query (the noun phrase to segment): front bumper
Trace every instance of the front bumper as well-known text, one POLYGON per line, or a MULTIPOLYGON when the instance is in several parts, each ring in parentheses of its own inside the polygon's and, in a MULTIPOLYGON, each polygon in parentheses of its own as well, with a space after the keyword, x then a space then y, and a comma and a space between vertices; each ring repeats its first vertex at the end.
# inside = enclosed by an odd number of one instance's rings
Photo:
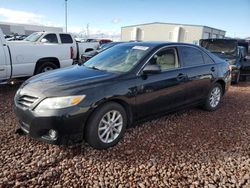
POLYGON ((34 110, 28 109, 23 108, 15 104, 15 112, 18 118, 20 123, 20 127, 24 133, 29 135, 33 138, 52 144, 69 144, 81 141, 83 138, 84 125, 86 124, 88 113, 86 109, 82 109, 78 107, 76 107, 46 112, 46 114, 37 114, 34 110), (57 134, 56 138, 51 137, 49 134, 49 130, 54 130, 57 134))

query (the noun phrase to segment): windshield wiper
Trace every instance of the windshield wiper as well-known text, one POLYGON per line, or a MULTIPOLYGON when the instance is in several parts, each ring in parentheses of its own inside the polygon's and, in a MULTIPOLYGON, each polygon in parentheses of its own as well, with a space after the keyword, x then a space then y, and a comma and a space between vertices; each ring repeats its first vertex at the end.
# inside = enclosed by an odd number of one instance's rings
POLYGON ((95 70, 100 70, 100 69, 94 66, 89 67, 95 70))
POLYGON ((87 66, 83 64, 83 66, 84 66, 91 69, 98 70, 102 70, 94 66, 87 66))

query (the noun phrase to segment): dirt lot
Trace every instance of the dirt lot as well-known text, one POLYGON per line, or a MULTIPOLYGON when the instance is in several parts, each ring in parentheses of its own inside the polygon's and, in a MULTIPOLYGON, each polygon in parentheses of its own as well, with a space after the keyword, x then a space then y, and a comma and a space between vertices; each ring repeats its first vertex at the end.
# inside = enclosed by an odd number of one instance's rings
POLYGON ((0 187, 42 187, 137 187, 236 187, 250 187, 250 82, 245 82, 231 88, 219 110, 215 112, 207 112, 197 108, 192 109, 165 116, 161 118, 144 123, 128 130, 123 140, 116 146, 105 151, 96 151, 85 144, 69 147, 55 146, 42 143, 24 136, 19 136, 14 133, 18 124, 13 111, 13 97, 17 87, 0 86, 0 187))

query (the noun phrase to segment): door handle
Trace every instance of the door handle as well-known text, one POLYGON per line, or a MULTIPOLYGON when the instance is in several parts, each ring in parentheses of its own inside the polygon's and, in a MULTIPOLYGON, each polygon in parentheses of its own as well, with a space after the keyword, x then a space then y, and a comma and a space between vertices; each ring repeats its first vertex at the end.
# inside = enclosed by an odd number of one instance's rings
POLYGON ((215 71, 215 67, 211 67, 211 71, 214 72, 215 71))
POLYGON ((187 78, 187 75, 180 73, 177 77, 178 82, 179 81, 183 80, 187 78))

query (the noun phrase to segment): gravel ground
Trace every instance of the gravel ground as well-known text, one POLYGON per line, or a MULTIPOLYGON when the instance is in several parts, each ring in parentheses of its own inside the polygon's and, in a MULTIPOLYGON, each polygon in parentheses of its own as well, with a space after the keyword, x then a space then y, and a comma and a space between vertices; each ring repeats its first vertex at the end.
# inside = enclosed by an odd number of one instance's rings
POLYGON ((0 86, 0 187, 108 187, 206 187, 210 188, 219 187, 250 187, 250 87, 250 82, 245 82, 232 87, 224 99, 222 106, 215 112, 207 112, 197 108, 183 111, 146 122, 128 130, 123 140, 116 146, 105 151, 95 150, 85 144, 77 145, 69 147, 48 145, 34 140, 26 136, 21 136, 14 134, 18 124, 13 111, 13 96, 18 87, 0 86))

